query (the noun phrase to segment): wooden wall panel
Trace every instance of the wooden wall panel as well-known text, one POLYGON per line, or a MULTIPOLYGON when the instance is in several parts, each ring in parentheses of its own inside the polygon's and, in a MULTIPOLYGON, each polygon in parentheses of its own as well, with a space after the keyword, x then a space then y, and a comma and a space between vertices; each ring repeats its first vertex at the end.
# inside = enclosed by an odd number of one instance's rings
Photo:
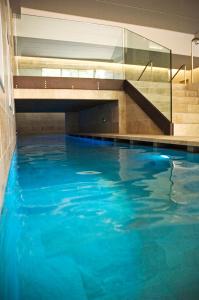
POLYGON ((26 76, 14 76, 14 88, 27 89, 74 89, 97 90, 122 90, 123 88, 123 80, 103 79, 96 79, 80 78, 76 78, 54 77, 46 77, 26 76))

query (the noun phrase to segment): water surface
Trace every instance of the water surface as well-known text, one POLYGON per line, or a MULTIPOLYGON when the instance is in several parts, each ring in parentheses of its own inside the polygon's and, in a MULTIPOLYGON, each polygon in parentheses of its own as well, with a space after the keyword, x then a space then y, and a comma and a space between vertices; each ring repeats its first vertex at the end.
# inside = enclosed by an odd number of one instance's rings
POLYGON ((120 144, 89 139, 75 138, 60 135, 20 138, 12 163, 0 225, 0 300, 168 300, 199 300, 199 155, 178 151, 120 144))

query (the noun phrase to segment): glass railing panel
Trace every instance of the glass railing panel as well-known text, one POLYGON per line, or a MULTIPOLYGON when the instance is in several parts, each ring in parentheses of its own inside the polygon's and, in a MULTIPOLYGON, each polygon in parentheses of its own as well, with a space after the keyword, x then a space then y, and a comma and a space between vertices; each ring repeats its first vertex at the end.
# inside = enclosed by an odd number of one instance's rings
POLYGON ((17 73, 14 75, 29 76, 42 76, 63 77, 86 78, 119 79, 124 79, 124 64, 114 63, 101 62, 89 61, 71 60, 67 59, 56 59, 36 57, 27 57, 17 56, 15 57, 17 68, 17 73))
POLYGON ((45 76, 91 78, 97 78, 124 79, 124 75, 122 65, 124 63, 123 40, 123 29, 119 27, 67 20, 27 15, 22 14, 21 18, 16 20, 16 43, 17 75, 25 74, 28 76, 45 76))
POLYGON ((82 78, 113 79, 125 79, 132 83, 156 108, 171 121, 171 53, 169 49, 137 34, 125 29, 119 27, 60 19, 35 16, 22 14, 21 18, 16 20, 16 57, 16 75, 31 76, 67 77, 82 78))
POLYGON ((132 32, 128 30, 125 30, 125 65, 125 78, 133 84, 155 107, 163 114, 169 119, 171 119, 171 55, 170 50, 154 42, 132 32))

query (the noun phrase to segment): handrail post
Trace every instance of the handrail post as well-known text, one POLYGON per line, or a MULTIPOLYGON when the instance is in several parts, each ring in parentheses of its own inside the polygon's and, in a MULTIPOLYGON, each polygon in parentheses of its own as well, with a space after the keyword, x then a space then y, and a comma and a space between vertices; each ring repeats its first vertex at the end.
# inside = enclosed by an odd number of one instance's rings
POLYGON ((138 82, 140 80, 145 71, 150 64, 151 66, 151 73, 152 71, 153 65, 151 60, 149 61, 148 62, 145 66, 143 70, 137 80, 138 82))
POLYGON ((191 46, 191 83, 193 83, 193 41, 192 39, 191 46))
POLYGON ((187 80, 186 76, 187 68, 186 70, 186 65, 184 65, 184 79, 185 85, 186 87, 187 80))
POLYGON ((199 37, 196 37, 196 36, 192 39, 191 44, 191 83, 194 83, 194 58, 193 47, 194 42, 196 44, 194 45, 199 45, 199 37))
POLYGON ((173 76, 171 79, 172 82, 173 80, 177 75, 184 66, 184 83, 186 86, 186 79, 187 81, 186 76, 186 70, 187 72, 186 65, 184 64, 182 65, 181 65, 179 69, 177 71, 173 76))

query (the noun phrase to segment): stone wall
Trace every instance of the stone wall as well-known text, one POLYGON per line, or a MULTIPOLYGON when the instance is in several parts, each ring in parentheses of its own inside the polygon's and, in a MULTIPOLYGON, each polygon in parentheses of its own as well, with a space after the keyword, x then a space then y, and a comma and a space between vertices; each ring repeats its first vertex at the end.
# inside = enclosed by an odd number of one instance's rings
POLYGON ((17 131, 18 135, 60 133, 109 133, 132 134, 163 134, 154 122, 129 96, 121 92, 118 101, 113 101, 103 104, 99 104, 93 107, 82 110, 78 112, 56 113, 16 113, 17 131))
POLYGON ((14 148, 15 148, 15 135, 16 137, 15 129, 15 125, 14 104, 12 94, 12 72, 13 50, 12 29, 12 25, 9 21, 10 16, 11 18, 10 9, 6 5, 4 0, 0 0, 0 8, 2 23, 2 28, 3 36, 2 34, 3 48, 3 58, 2 62, 4 67, 0 70, 4 69, 4 74, 2 77, 2 87, 0 84, 0 210, 2 206, 4 193, 11 160, 14 148))
POLYGON ((60 133, 65 133, 65 113, 16 113, 16 118, 17 134, 20 135, 39 134, 60 133))
POLYGON ((79 116, 79 131, 82 133, 119 133, 119 126, 118 105, 118 101, 113 101, 115 102, 98 105, 92 108, 87 109, 80 111, 79 116))
POLYGON ((123 115, 124 113, 124 118, 126 121, 126 134, 164 134, 154 122, 153 120, 149 118, 149 116, 127 95, 126 94, 125 106, 126 108, 126 112, 124 109, 123 115))
POLYGON ((79 131, 79 113, 77 112, 67 112, 65 115, 65 130, 66 134, 69 133, 67 134, 74 133, 78 133, 79 131))

